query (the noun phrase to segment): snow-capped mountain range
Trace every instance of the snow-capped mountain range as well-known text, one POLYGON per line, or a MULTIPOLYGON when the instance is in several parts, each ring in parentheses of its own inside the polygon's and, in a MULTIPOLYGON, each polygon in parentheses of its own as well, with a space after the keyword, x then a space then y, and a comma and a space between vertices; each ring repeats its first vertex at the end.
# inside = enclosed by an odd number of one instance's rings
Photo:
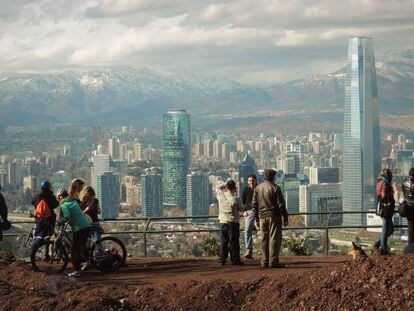
MULTIPOLYGON (((67 122, 96 123, 108 122, 115 123, 133 122, 160 115, 169 108, 184 108, 194 115, 211 114, 228 114, 299 109, 310 111, 342 108, 345 77, 345 68, 332 73, 293 81, 271 87, 258 87, 248 86, 229 79, 214 79, 199 76, 187 71, 168 71, 155 68, 142 68, 116 67, 84 70, 77 70, 54 74, 15 74, 0 78, 0 123, 15 125, 26 124, 32 120, 46 120, 67 122)), ((381 113, 414 113, 414 50, 386 52, 378 55, 376 61, 381 113)))

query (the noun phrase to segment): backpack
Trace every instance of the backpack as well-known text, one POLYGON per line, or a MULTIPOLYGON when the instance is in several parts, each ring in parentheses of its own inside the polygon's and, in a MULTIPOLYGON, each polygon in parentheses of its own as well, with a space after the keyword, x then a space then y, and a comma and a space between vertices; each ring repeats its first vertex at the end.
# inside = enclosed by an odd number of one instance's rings
POLYGON ((36 216, 38 219, 49 218, 51 215, 51 210, 48 204, 45 200, 42 200, 37 204, 36 209, 36 216))

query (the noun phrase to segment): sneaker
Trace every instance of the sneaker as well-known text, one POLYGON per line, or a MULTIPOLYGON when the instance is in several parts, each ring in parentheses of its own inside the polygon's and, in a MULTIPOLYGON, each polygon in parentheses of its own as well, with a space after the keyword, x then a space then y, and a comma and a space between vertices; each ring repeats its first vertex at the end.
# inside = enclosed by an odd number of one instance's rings
POLYGON ((74 277, 76 278, 81 276, 81 271, 75 271, 73 272, 68 274, 69 277, 74 277))
POLYGON ((245 264, 241 261, 237 261, 230 264, 232 265, 239 266, 239 265, 243 265, 245 264))
POLYGON ((279 263, 275 263, 277 264, 274 264, 268 267, 271 268, 278 269, 283 268, 286 266, 284 265, 279 263))
POLYGON ((253 259, 252 252, 251 251, 247 251, 244 255, 243 257, 246 259, 253 259))

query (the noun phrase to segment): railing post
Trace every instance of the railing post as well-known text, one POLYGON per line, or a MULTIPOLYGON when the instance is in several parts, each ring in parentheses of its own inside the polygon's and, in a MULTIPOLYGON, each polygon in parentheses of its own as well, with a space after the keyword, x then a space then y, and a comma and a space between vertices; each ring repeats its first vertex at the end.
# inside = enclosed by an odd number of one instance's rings
POLYGON ((326 239, 326 255, 329 256, 330 243, 329 238, 329 226, 331 221, 332 215, 332 211, 331 211, 328 218, 326 226, 326 233, 325 231, 326 235, 325 237, 326 239))
POLYGON ((147 231, 151 221, 151 218, 148 218, 144 231, 143 235, 144 249, 144 256, 146 259, 147 255, 147 231))

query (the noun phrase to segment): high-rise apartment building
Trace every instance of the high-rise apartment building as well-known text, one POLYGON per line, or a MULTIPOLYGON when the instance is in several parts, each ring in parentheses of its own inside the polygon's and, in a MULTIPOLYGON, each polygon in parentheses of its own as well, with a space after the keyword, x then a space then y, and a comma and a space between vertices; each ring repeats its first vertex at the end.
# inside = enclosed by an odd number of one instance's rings
POLYGON ((143 160, 143 147, 141 143, 138 143, 134 144, 134 147, 135 159, 140 161, 143 160))
POLYGON ((164 115, 163 122, 163 206, 167 211, 175 207, 182 209, 183 214, 186 207, 186 183, 187 175, 191 160, 191 134, 190 115, 184 110, 170 110, 164 115))
POLYGON ((120 207, 119 199, 120 189, 119 178, 118 174, 114 174, 113 172, 106 172, 97 174, 97 199, 99 200, 102 213, 101 214, 102 219, 113 218, 117 218, 119 213, 120 207))
POLYGON ((162 175, 158 174, 148 174, 141 175, 141 213, 142 217, 163 217, 163 191, 162 175))
POLYGON ((309 174, 310 184, 332 183, 339 183, 339 169, 337 168, 323 167, 311 167, 309 170, 309 174))
MULTIPOLYGON (((349 38, 348 57, 345 91, 343 149, 343 211, 364 211, 375 207, 375 191, 376 177, 380 172, 381 167, 380 156, 380 139, 377 84, 373 43, 372 38, 360 37, 349 38)), ((344 216, 344 224, 366 224, 366 215, 349 214, 344 216)))
POLYGON ((221 142, 219 140, 215 140, 213 143, 213 158, 218 159, 220 158, 221 150, 221 142))
POLYGON ((199 157, 203 155, 204 151, 204 144, 202 143, 196 143, 194 146, 194 155, 197 157, 199 157))
POLYGON ((118 159, 119 155, 120 151, 119 153, 120 146, 119 148, 119 142, 117 138, 113 137, 113 138, 108 139, 108 152, 112 159, 118 159))
POLYGON ((92 146, 96 148, 97 146, 102 144, 102 132, 101 127, 97 126, 96 127, 92 127, 92 146))
POLYGON ((31 175, 23 178, 23 190, 26 191, 28 190, 32 192, 39 191, 40 189, 40 182, 38 177, 31 175))
POLYGON ((58 188, 70 189, 69 188, 72 178, 72 174, 69 172, 67 172, 62 170, 52 174, 51 179, 52 187, 55 192, 58 188))
POLYGON ((8 182, 9 184, 14 186, 17 185, 22 182, 21 166, 19 164, 16 160, 11 163, 8 164, 8 182))
MULTIPOLYGON (((299 185, 299 209, 301 213, 314 212, 338 212, 342 211, 342 199, 341 184, 337 183, 338 184, 329 184, 299 185)), ((329 216, 325 214, 320 215, 305 215, 305 222, 306 226, 326 225, 329 216)), ((342 215, 336 214, 331 217, 330 225, 341 225, 342 221, 342 215)))
POLYGON ((227 143, 223 143, 222 145, 221 152, 221 159, 226 160, 228 160, 229 156, 229 147, 227 143))
POLYGON ((203 152, 205 157, 211 157, 213 154, 213 142, 210 140, 205 140, 203 144, 204 144, 203 148, 203 152))
POLYGON ((248 184, 248 176, 252 174, 256 175, 257 173, 257 168, 254 160, 250 155, 246 154, 242 161, 241 166, 240 164, 238 173, 239 183, 239 190, 238 195, 241 195, 243 190, 248 184))
POLYGON ((97 175, 102 173, 111 171, 111 160, 109 155, 107 154, 98 154, 100 155, 96 155, 92 158, 93 166, 91 169, 91 185, 96 191, 97 187, 97 175))
POLYGON ((209 211, 209 203, 211 190, 210 189, 209 177, 205 174, 197 172, 193 172, 187 176, 187 216, 204 216, 208 215, 209 211))

